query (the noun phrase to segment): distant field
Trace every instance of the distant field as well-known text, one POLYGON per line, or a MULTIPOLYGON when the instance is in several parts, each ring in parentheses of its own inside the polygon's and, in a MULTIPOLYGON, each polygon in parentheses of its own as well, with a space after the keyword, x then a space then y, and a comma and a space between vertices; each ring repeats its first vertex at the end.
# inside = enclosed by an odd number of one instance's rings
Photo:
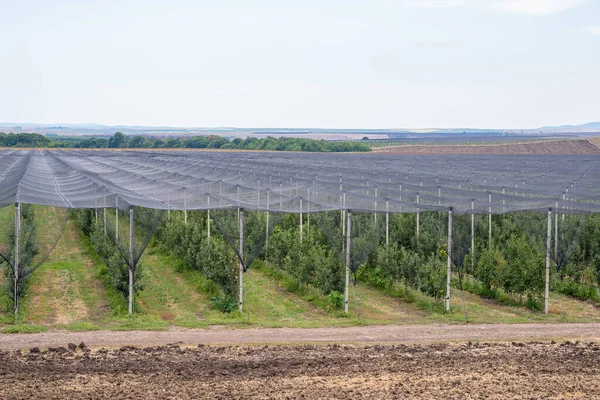
POLYGON ((405 145, 377 148, 373 148, 373 151, 378 153, 399 154, 600 154, 600 138, 590 139, 592 140, 580 139, 558 140, 550 140, 522 143, 479 144, 458 144, 430 145, 405 145))

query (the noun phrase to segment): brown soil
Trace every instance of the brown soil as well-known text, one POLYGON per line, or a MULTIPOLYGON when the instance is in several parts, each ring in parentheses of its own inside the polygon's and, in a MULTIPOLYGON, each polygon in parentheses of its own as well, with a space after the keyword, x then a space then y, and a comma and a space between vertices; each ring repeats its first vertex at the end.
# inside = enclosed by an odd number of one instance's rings
POLYGON ((230 329, 216 326, 206 329, 189 329, 172 327, 167 331, 124 331, 52 332, 28 334, 0 334, 0 350, 27 349, 34 346, 42 348, 61 346, 68 342, 77 343, 82 341, 91 347, 119 347, 124 345, 153 346, 179 342, 189 345, 200 343, 211 345, 283 344, 329 343, 370 344, 425 343, 475 340, 479 341, 546 340, 561 340, 600 341, 600 323, 559 323, 543 324, 481 324, 445 325, 441 324, 421 325, 381 325, 329 328, 272 328, 230 329))
POLYGON ((600 154, 600 149, 596 145, 589 141, 584 139, 577 139, 575 140, 557 140, 526 143, 508 143, 504 144, 476 145, 409 145, 374 148, 372 152, 395 154, 600 154))
POLYGON ((37 398, 70 399, 112 398, 147 399, 213 398, 222 399, 261 398, 333 398, 338 399, 361 398, 382 399, 393 398, 416 399, 565 399, 600 399, 600 345, 593 343, 532 343, 465 343, 461 344, 364 346, 317 345, 261 347, 199 347, 181 348, 177 345, 143 348, 124 347, 120 349, 100 350, 55 348, 41 352, 0 352, 0 397, 7 399, 37 398))

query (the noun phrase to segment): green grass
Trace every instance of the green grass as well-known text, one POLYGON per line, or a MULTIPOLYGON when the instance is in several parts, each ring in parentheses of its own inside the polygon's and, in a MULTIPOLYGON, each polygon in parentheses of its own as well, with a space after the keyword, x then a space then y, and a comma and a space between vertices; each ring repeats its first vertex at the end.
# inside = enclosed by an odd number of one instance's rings
POLYGON ((0 333, 6 334, 23 333, 37 333, 44 332, 48 331, 48 327, 42 325, 22 324, 18 324, 14 325, 10 325, 0 329, 0 333))
MULTIPOLYGON (((85 249, 86 242, 82 240, 82 236, 70 219, 66 224, 61 240, 57 243, 49 257, 31 276, 28 291, 22 302, 22 318, 25 322, 67 326, 84 322, 93 323, 109 316, 109 310, 104 289, 98 278, 98 272, 101 267, 100 262, 89 257, 89 250, 85 249)), ((55 244, 58 229, 62 230, 62 224, 58 228, 51 226, 48 222, 64 224, 62 212, 53 208, 36 206, 36 217, 42 222, 38 224, 38 236, 47 238, 41 241, 55 244)))

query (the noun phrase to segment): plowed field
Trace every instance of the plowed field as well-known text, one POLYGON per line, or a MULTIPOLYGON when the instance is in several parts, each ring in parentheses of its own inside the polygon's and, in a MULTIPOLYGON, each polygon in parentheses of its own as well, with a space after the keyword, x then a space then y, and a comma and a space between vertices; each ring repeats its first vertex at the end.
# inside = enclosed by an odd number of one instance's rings
POLYGON ((596 145, 585 139, 579 139, 575 140, 552 140, 527 143, 519 143, 493 144, 485 145, 481 144, 471 145, 409 145, 375 148, 374 147, 373 152, 393 154, 600 154, 600 150, 596 145))
POLYGON ((0 352, 0 398, 7 399, 93 399, 101 398, 154 399, 206 398, 227 399, 257 398, 356 399, 360 398, 383 399, 392 398, 415 399, 557 399, 561 398, 600 399, 600 345, 593 343, 533 343, 481 343, 371 346, 327 345, 240 347, 199 347, 181 348, 177 345, 143 348, 124 347, 120 349, 101 350, 54 348, 41 352, 0 352))

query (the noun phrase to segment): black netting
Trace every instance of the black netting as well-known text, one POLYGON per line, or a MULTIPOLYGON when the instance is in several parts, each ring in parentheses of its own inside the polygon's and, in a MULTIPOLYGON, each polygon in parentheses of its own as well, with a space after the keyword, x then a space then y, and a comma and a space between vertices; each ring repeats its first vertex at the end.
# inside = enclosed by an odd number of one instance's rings
POLYGON ((498 214, 520 211, 544 211, 551 207, 564 214, 600 212, 600 190, 597 183, 600 178, 600 155, 529 155, 525 156, 427 155, 397 157, 381 154, 347 154, 199 152, 87 151, 47 151, 24 150, 20 151, 0 151, 0 206, 17 202, 74 208, 115 207, 118 198, 131 205, 149 208, 182 210, 243 207, 249 209, 299 213, 303 206, 314 212, 338 209, 351 209, 357 212, 388 212, 445 211, 451 206, 456 214, 471 213, 473 199, 475 212, 498 214))
POLYGON ((552 232, 552 243, 551 256, 559 272, 564 271, 566 265, 571 259, 575 252, 581 251, 581 239, 587 228, 589 214, 570 214, 566 215, 554 215, 551 228, 552 232))
POLYGON ((142 207, 132 206, 125 209, 98 209, 100 223, 106 223, 106 234, 117 247, 127 264, 135 268, 142 254, 152 237, 161 221, 164 214, 164 210, 151 209, 142 207), (131 224, 132 219, 129 216, 133 216, 133 224, 131 224))
POLYGON ((17 317, 19 299, 24 296, 27 291, 29 277, 49 256, 62 236, 70 213, 70 209, 24 204, 3 207, 0 211, 0 225, 2 232, 0 239, 0 255, 2 262, 2 280, 5 292, 12 303, 17 317), (18 231, 18 241, 16 240, 18 231))
POLYGON ((350 237, 350 244, 349 259, 351 272, 355 273, 359 266, 366 260, 369 255, 377 246, 381 238, 385 233, 385 214, 370 213, 358 212, 332 211, 313 214, 313 219, 318 227, 328 239, 332 247, 338 254, 345 264, 346 262, 346 252, 347 236, 349 231, 350 237), (348 220, 350 224, 350 228, 348 230, 348 220), (350 216, 348 219, 348 212, 350 216))
POLYGON ((269 236, 273 233, 275 226, 279 224, 283 214, 255 210, 237 209, 223 209, 211 211, 211 218, 214 222, 216 227, 230 245, 236 254, 245 271, 248 269, 252 262, 259 254, 267 242, 269 236), (240 231, 240 221, 243 221, 243 232, 240 231), (240 246, 240 240, 243 240, 243 246, 240 246))

